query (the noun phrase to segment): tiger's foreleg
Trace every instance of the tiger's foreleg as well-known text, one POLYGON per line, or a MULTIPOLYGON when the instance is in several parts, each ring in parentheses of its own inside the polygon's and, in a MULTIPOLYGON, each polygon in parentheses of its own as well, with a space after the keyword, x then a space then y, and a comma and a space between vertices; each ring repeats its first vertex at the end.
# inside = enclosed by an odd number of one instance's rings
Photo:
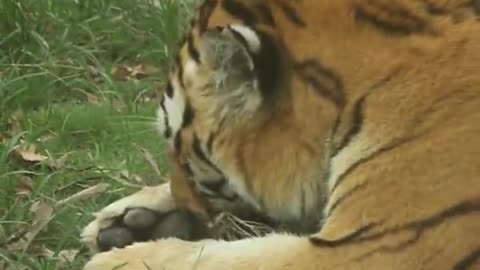
POLYGON ((247 239, 231 242, 208 240, 194 243, 171 238, 154 242, 138 243, 122 249, 115 249, 108 252, 95 255, 89 263, 85 266, 85 270, 123 269, 134 270, 162 270, 166 269, 185 270, 195 269, 200 270, 222 270, 226 269, 237 270, 270 269, 290 269, 299 270, 322 269, 315 265, 315 261, 321 261, 323 255, 315 253, 314 246, 310 244, 308 239, 289 235, 274 234, 264 237, 247 239))

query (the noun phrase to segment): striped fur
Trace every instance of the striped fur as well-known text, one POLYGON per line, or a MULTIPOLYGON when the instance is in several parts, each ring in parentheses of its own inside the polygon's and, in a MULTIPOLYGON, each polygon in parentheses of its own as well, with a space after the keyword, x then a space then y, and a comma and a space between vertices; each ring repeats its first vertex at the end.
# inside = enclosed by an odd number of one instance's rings
POLYGON ((244 204, 286 226, 294 235, 277 234, 230 243, 214 241, 196 244, 174 240, 164 240, 96 256, 86 269, 103 269, 122 259, 134 265, 140 265, 138 254, 158 252, 159 256, 153 261, 142 255, 152 269, 225 269, 295 269, 480 269, 480 2, 475 0, 442 1, 437 0, 207 0, 201 6, 179 50, 158 114, 158 125, 195 187, 194 195, 206 198, 208 208, 223 210, 231 205, 244 204), (185 260, 172 259, 180 253, 185 260))

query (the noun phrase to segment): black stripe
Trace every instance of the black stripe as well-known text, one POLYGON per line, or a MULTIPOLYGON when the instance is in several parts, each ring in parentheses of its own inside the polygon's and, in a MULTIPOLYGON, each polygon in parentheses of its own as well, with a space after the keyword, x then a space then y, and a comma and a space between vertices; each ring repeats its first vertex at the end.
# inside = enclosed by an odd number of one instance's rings
POLYGON ((216 136, 216 132, 212 131, 209 135, 207 141, 206 147, 208 152, 210 153, 212 152, 213 144, 214 141, 216 136))
POLYGON ((275 26, 275 21, 273 16, 269 7, 266 3, 259 3, 253 6, 252 8, 237 0, 223 0, 223 7, 227 13, 236 18, 241 20, 245 25, 264 24, 270 26, 275 26), (259 11, 257 15, 253 10, 259 11))
MULTIPOLYGON (((221 118, 218 124, 218 127, 210 133, 207 139, 207 143, 206 146, 208 153, 212 153, 213 147, 214 142, 218 135, 219 131, 223 129, 226 122, 226 118, 221 118)), ((221 144, 222 142, 220 141, 219 143, 221 144)))
POLYGON ((275 25, 275 21, 270 8, 264 3, 258 3, 260 4, 256 4, 255 7, 259 12, 262 18, 262 23, 274 27, 275 25))
POLYGON ((391 150, 413 141, 421 135, 417 135, 400 140, 396 140, 374 152, 369 155, 358 160, 354 163, 345 171, 338 177, 330 193, 333 194, 338 187, 346 178, 349 175, 356 169, 362 165, 372 160, 385 153, 387 153, 391 150))
POLYGON ((424 4, 426 12, 432 15, 444 15, 448 13, 448 10, 443 7, 427 1, 426 1, 422 4, 424 4))
POLYGON ((198 183, 207 189, 215 193, 221 194, 222 193, 222 189, 226 184, 227 182, 225 178, 224 177, 216 180, 205 181, 198 183))
POLYGON ((197 16, 198 16, 198 20, 199 30, 200 34, 206 31, 210 17, 213 12, 213 11, 216 6, 218 1, 216 0, 208 0, 204 2, 204 3, 199 9, 197 16))
POLYGON ((177 78, 182 88, 185 89, 185 87, 183 79, 183 64, 180 57, 180 54, 177 54, 176 59, 176 68, 178 69, 177 72, 177 78))
POLYGON ((387 34, 403 36, 418 33, 432 33, 429 28, 427 22, 422 18, 414 14, 404 7, 397 5, 395 5, 376 3, 377 7, 375 5, 371 0, 367 4, 370 6, 367 8, 358 4, 354 8, 354 16, 357 21, 367 23, 379 29, 387 34), (371 8, 377 9, 373 11, 368 9, 371 8), (378 14, 382 14, 384 16, 378 16, 378 14))
POLYGON ((332 70, 323 67, 319 61, 315 59, 307 59, 295 64, 295 69, 304 83, 312 85, 319 94, 327 99, 331 100, 338 108, 343 108, 345 104, 346 100, 344 94, 344 90, 343 83, 339 75, 335 74, 332 70))
POLYGON ((379 225, 381 223, 372 223, 362 227, 351 233, 338 239, 330 240, 323 239, 315 236, 309 238, 310 242, 314 245, 318 247, 331 248, 350 243, 354 240, 361 236, 363 234, 371 230, 375 227, 379 225))
POLYGON ((304 188, 301 188, 300 197, 300 207, 301 215, 303 218, 306 214, 306 192, 304 188))
MULTIPOLYGON (((427 230, 433 228, 442 224, 446 221, 459 216, 463 216, 475 213, 480 213, 480 198, 476 198, 476 199, 459 203, 427 218, 415 221, 381 231, 360 239, 357 239, 349 244, 362 243, 372 241, 376 241, 383 238, 387 235, 392 234, 396 234, 405 231, 413 231, 414 233, 411 238, 401 242, 394 246, 391 244, 383 245, 363 254, 355 259, 355 261, 359 261, 379 253, 391 253, 400 252, 412 245, 418 242, 427 230)), ((475 256, 472 256, 471 260, 466 263, 474 263, 475 256)))
POLYGON ((210 165, 211 163, 211 161, 207 158, 205 154, 201 148, 200 140, 196 134, 194 134, 193 137, 193 145, 192 143, 193 150, 197 157, 203 162, 210 165))
POLYGON ((445 221, 449 219, 457 216, 461 216, 468 215, 474 213, 480 213, 480 197, 474 199, 468 200, 458 203, 435 214, 427 218, 421 220, 417 220, 409 223, 382 231, 358 240, 363 242, 377 240, 383 238, 387 234, 396 233, 405 230, 417 230, 424 231, 429 228, 440 225, 445 221))
POLYGON ((305 21, 300 16, 295 8, 285 1, 281 0, 278 0, 274 2, 279 6, 286 17, 289 21, 298 27, 305 27, 307 26, 305 21))
POLYGON ((182 48, 186 42, 187 40, 187 35, 183 35, 179 43, 178 44, 177 48, 182 48))
MULTIPOLYGON (((386 83, 390 82, 394 77, 398 75, 400 69, 396 68, 381 79, 373 84, 370 88, 370 91, 355 102, 354 107, 352 114, 353 115, 350 129, 344 136, 341 141, 339 145, 336 145, 334 150, 331 156, 334 156, 340 151, 347 146, 348 146, 351 141, 361 130, 363 123, 363 115, 366 99, 370 95, 376 90, 384 88, 386 83)), ((341 120, 340 116, 336 121, 333 130, 335 135, 337 132, 341 120)))
POLYGON ((206 164, 217 172, 221 174, 221 172, 216 165, 212 163, 208 157, 206 156, 201 147, 200 141, 197 135, 195 133, 193 136, 193 145, 192 143, 193 150, 195 154, 202 162, 206 164))
POLYGON ((279 93, 278 88, 278 84, 280 76, 281 70, 281 57, 279 49, 273 37, 266 33, 259 31, 255 31, 260 39, 261 48, 259 52, 251 55, 254 63, 254 72, 257 74, 259 82, 261 95, 264 101, 271 101, 272 97, 279 93))
POLYGON ((355 102, 354 107, 352 114, 352 120, 350 128, 343 138, 339 145, 337 146, 332 155, 333 156, 334 156, 344 148, 349 145, 349 144, 354 137, 361 131, 361 129, 363 122, 363 114, 364 106, 367 95, 364 95, 359 99, 355 102))
POLYGON ((480 247, 475 250, 463 258, 454 265, 453 270, 465 270, 469 269, 477 263, 480 268, 480 247))
POLYGON ((218 193, 210 194, 206 192, 202 192, 202 190, 199 190, 199 191, 203 197, 214 199, 218 200, 219 199, 225 200, 230 202, 234 202, 238 197, 238 195, 234 194, 231 196, 227 196, 227 195, 222 193, 218 193))
MULTIPOLYGON (((453 218, 467 215, 480 213, 480 197, 460 202, 426 218, 398 225, 375 232, 365 236, 361 235, 383 223, 373 223, 361 228, 353 233, 337 240, 326 240, 314 237, 310 237, 310 241, 315 245, 325 247, 336 247, 342 245, 351 245, 369 242, 376 241, 392 234, 397 234, 406 231, 412 231, 415 233, 413 238, 399 244, 403 247, 407 247, 405 243, 412 244, 418 240, 429 229, 436 227, 453 218)), ((392 249, 391 244, 379 247, 360 256, 355 260, 361 260, 376 253, 384 251, 388 251, 392 249)))
POLYGON ((187 46, 190 57, 198 64, 200 64, 200 56, 198 50, 195 48, 193 39, 193 35, 191 34, 190 34, 187 39, 187 46))
POLYGON ((172 135, 172 131, 170 125, 169 126, 169 121, 167 111, 165 107, 164 102, 165 99, 162 99, 160 103, 160 106, 164 114, 164 122, 165 124, 164 137, 168 139, 172 135))
POLYGON ((254 12, 253 12, 245 5, 239 1, 235 0, 224 0, 222 5, 226 12, 227 12, 232 16, 238 19, 242 20, 242 22, 248 25, 252 25, 258 23, 258 19, 254 12))
POLYGON ((368 181, 367 181, 355 186, 355 187, 349 190, 338 198, 332 205, 330 208, 328 214, 327 212, 327 217, 330 217, 332 214, 337 208, 340 205, 357 193, 368 186, 368 181))
POLYGON ((174 139, 174 146, 175 152, 179 152, 181 151, 182 141, 180 134, 180 132, 177 132, 177 133, 174 139))
POLYGON ((187 102, 185 106, 185 111, 184 109, 182 124, 182 128, 185 128, 191 125, 193 121, 195 113, 190 103, 187 102))
POLYGON ((472 6, 474 10, 476 15, 480 15, 480 0, 470 0, 472 6))
POLYGON ((166 93, 169 98, 173 98, 174 92, 174 90, 171 82, 169 81, 166 87, 166 93))
POLYGON ((183 166, 184 169, 190 177, 191 178, 193 178, 195 176, 193 171, 189 163, 187 161, 183 166))

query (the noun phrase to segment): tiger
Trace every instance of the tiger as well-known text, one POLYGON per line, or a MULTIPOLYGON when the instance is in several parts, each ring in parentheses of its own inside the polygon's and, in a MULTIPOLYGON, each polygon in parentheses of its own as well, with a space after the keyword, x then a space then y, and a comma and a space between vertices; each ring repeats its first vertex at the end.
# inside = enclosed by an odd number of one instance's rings
POLYGON ((184 206, 201 216, 208 217, 210 209, 246 205, 248 209, 264 214, 280 224, 287 224, 288 230, 239 240, 205 239, 193 241, 172 237, 141 240, 126 246, 95 253, 85 266, 84 270, 117 269, 233 270, 272 269, 312 270, 317 269, 361 270, 372 269, 410 270, 415 269, 480 269, 480 0, 205 0, 198 8, 183 41, 179 45, 157 116, 159 129, 168 142, 167 152, 173 172, 171 182, 143 189, 101 209, 82 232, 83 241, 98 251, 98 237, 104 229, 115 226, 130 209, 150 209, 160 215, 184 206))

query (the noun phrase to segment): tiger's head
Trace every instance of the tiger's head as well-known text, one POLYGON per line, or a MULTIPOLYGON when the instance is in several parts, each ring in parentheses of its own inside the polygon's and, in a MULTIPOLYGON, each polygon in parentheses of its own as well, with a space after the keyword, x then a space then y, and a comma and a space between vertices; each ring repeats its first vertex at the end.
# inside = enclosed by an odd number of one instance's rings
MULTIPOLYGON (((158 125, 161 132, 173 145, 178 138, 178 132, 192 125, 197 126, 203 125, 212 130, 243 128, 248 124, 268 117, 268 113, 266 103, 271 103, 281 93, 282 55, 279 46, 273 42, 267 43, 264 38, 248 27, 239 24, 202 30, 197 27, 192 30, 184 41, 177 55, 175 63, 170 73, 169 80, 158 113, 158 125)), ((206 136, 211 134, 200 134, 206 136)))
MULTIPOLYGON (((318 145, 324 145, 317 131, 330 132, 321 128, 313 132, 303 132, 300 136, 299 131, 310 125, 306 116, 317 117, 309 114, 310 107, 302 101, 314 95, 312 91, 292 98, 292 90, 299 81, 294 79, 293 69, 298 68, 292 61, 281 34, 268 16, 252 25, 233 20, 228 13, 214 13, 221 1, 206 1, 193 21, 191 29, 181 43, 157 114, 159 130, 167 140, 170 148, 184 161, 184 168, 194 181, 195 187, 204 196, 212 198, 213 204, 219 203, 221 209, 225 209, 225 203, 237 204, 237 198, 251 208, 274 214, 274 218, 300 219, 305 213, 302 209, 313 209, 319 200, 323 200, 318 191, 321 187, 317 184, 299 185, 292 184, 297 179, 313 179, 321 173, 322 154, 317 153, 318 145), (305 198, 296 200, 290 207, 284 207, 285 190, 305 190, 305 198), (264 194, 272 197, 266 200, 264 194), (279 190, 271 190, 273 185, 279 190)), ((324 105, 323 112, 328 111, 324 105)))
MULTIPOLYGON (((222 169, 225 165, 221 161, 230 160, 224 156, 232 155, 233 148, 223 146, 235 144, 232 135, 254 130, 268 121, 272 114, 275 99, 279 99, 282 94, 281 82, 282 74, 282 54, 276 42, 265 42, 272 37, 267 31, 262 35, 243 25, 238 24, 206 29, 194 28, 185 39, 177 55, 175 64, 171 70, 168 83, 157 114, 158 124, 160 131, 168 141, 171 148, 185 159, 186 169, 197 182, 217 187, 215 196, 237 197, 238 188, 226 185, 225 173, 222 169), (272 60, 278 64, 272 66, 272 60)), ((223 204, 220 208, 226 208, 223 204)))

